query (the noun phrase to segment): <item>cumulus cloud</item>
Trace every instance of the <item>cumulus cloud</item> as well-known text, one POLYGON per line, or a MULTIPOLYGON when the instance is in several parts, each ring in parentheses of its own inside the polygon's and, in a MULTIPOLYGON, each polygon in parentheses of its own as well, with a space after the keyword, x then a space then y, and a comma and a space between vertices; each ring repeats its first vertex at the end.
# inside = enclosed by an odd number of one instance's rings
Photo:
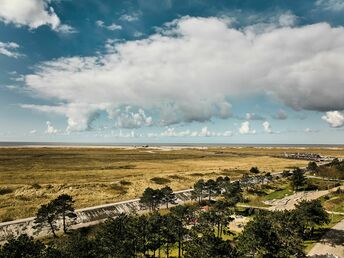
POLYGON ((251 129, 249 121, 246 121, 242 123, 240 128, 239 129, 239 133, 242 134, 254 134, 257 132, 253 129, 251 129))
POLYGON ((113 23, 109 25, 105 25, 105 23, 103 21, 99 20, 97 20, 96 23, 97 26, 103 28, 105 28, 111 31, 120 30, 122 29, 122 26, 115 23, 113 23))
POLYGON ((0 54, 10 57, 17 58, 21 55, 15 50, 19 48, 19 45, 13 42, 9 42, 5 43, 4 42, 0 42, 0 54))
POLYGON ((328 111, 330 112, 326 112, 326 113, 323 117, 322 115, 322 119, 326 121, 331 127, 335 128, 342 127, 344 124, 344 116, 341 112, 337 111, 328 111))
POLYGON ((59 131, 58 130, 54 128, 50 121, 47 121, 46 123, 47 127, 45 131, 46 134, 55 134, 59 131))
POLYGON ((106 54, 86 57, 68 57, 41 63, 33 73, 25 76, 25 82, 29 90, 44 98, 57 99, 64 103, 67 117, 78 115, 91 115, 95 107, 112 114, 119 106, 136 106, 145 110, 154 110, 161 125, 197 121, 201 122, 210 120, 214 117, 226 118, 231 116, 231 105, 226 98, 256 94, 267 94, 276 98, 286 105, 298 110, 308 110, 327 111, 344 109, 344 72, 344 27, 335 28, 326 23, 322 23, 298 27, 279 27, 259 33, 250 31, 249 35, 244 29, 232 28, 228 20, 214 17, 205 18, 191 17, 183 17, 167 24, 156 33, 144 39, 117 43, 106 54), (82 107, 92 107, 92 112, 84 112, 82 107))
POLYGON ((117 114, 113 114, 111 115, 116 117, 116 127, 121 128, 139 128, 143 126, 150 126, 153 124, 153 120, 151 116, 147 116, 144 111, 143 109, 139 109, 138 112, 133 112, 132 113, 131 108, 130 106, 125 109, 125 111, 122 111, 119 109, 114 112, 117 114))
POLYGON ((158 136, 165 137, 230 137, 234 134, 230 131, 218 132, 211 131, 207 128, 209 127, 204 127, 199 131, 192 131, 188 129, 183 131, 178 131, 174 128, 169 126, 166 130, 159 134, 154 133, 150 133, 146 135, 149 137, 160 137, 158 136))
POLYGON ((263 120, 266 119, 262 116, 258 114, 254 113, 246 113, 246 117, 245 115, 246 120, 263 120))
POLYGON ((35 29, 43 25, 48 25, 54 30, 63 32, 68 33, 72 31, 70 26, 61 24, 61 22, 59 18, 52 7, 50 6, 51 0, 24 0, 26 1, 18 0, 1 0, 0 16, 0 20, 6 23, 12 23, 18 26, 27 26, 32 29, 35 29))
POLYGON ((263 125, 264 132, 268 133, 272 133, 272 129, 270 123, 268 121, 264 121, 266 122, 263 122, 262 127, 263 125))
POLYGON ((288 117, 287 113, 282 109, 279 109, 274 116, 275 119, 280 120, 286 120, 288 117))
POLYGON ((119 20, 130 22, 137 21, 139 18, 140 14, 139 12, 135 12, 131 14, 124 14, 119 17, 119 20))
POLYGON ((321 8, 325 10, 337 12, 342 11, 344 10, 344 2, 341 0, 317 0, 316 2, 316 6, 321 8))
POLYGON ((90 130, 92 122, 98 117, 98 111, 104 109, 103 105, 74 104, 55 106, 41 105, 37 105, 23 104, 25 105, 20 105, 22 108, 29 109, 41 112, 54 113, 60 115, 64 115, 67 117, 67 121, 68 125, 66 129, 67 132, 74 131, 79 131, 90 130))
POLYGON ((283 27, 286 27, 295 25, 297 20, 297 16, 296 16, 289 11, 283 14, 278 17, 279 25, 283 27))

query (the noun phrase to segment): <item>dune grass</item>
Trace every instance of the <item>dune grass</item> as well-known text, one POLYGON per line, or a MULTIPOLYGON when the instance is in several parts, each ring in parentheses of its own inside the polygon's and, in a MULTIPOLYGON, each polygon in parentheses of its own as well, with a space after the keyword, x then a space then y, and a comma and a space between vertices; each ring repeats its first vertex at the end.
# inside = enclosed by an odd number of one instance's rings
MULTIPOLYGON (((147 186, 155 188, 162 187, 151 178, 163 178, 167 180, 163 183, 170 186, 175 190, 179 190, 191 188, 196 180, 202 178, 206 179, 220 176, 239 177, 253 166, 257 166, 261 171, 272 172, 281 171, 288 167, 305 166, 308 161, 286 159, 282 158, 285 148, 215 148, 201 149, 193 148, 168 150, 139 148, 135 149, 115 148, 77 148, 37 147, 35 148, 0 148, 0 188, 3 194, 0 193, 0 221, 11 220, 32 216, 36 213, 38 207, 63 193, 72 195, 75 199, 77 208, 81 208, 135 198, 139 196, 147 186)), ((321 153, 325 155, 341 156, 344 150, 320 149, 305 150, 287 149, 291 152, 299 152, 303 151, 321 153)))

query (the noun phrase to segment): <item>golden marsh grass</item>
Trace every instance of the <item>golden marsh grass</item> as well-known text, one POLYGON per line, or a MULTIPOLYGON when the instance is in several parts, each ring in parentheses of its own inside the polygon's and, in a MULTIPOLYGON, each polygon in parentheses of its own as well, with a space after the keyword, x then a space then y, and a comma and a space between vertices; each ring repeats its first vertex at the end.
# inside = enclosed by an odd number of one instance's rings
POLYGON ((321 149, 317 148, 309 149, 257 148, 250 147, 240 148, 235 147, 199 149, 193 148, 168 150, 140 148, 136 149, 114 148, 81 148, 38 147, 34 148, 0 148, 0 189, 6 189, 0 192, 0 221, 11 220, 35 215, 38 207, 63 193, 71 194, 76 199, 76 207, 79 208, 125 200, 139 197, 146 187, 162 187, 150 180, 155 177, 165 178, 170 180, 169 184, 175 191, 190 188, 196 180, 203 178, 214 178, 221 175, 226 175, 232 178, 239 177, 253 166, 257 166, 262 171, 273 172, 296 166, 305 166, 308 161, 286 159, 282 158, 283 152, 312 152, 341 157, 344 156, 344 149, 321 149))

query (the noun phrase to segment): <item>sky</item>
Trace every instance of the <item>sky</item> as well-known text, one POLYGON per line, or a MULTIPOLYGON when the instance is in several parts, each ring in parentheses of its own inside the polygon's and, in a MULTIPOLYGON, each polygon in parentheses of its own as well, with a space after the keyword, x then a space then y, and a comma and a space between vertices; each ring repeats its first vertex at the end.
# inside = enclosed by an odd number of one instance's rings
POLYGON ((189 143, 344 144, 344 0, 273 0, 269 1, 253 0, 139 0, 133 1, 85 0, 0 0, 0 141, 114 143, 189 143))

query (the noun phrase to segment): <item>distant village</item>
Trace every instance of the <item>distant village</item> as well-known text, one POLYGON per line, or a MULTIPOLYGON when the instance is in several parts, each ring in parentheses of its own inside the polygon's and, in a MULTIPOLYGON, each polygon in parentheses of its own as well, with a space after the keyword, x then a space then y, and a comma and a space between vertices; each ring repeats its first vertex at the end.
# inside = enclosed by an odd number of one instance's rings
POLYGON ((309 160, 319 162, 330 161, 334 159, 336 157, 327 156, 323 156, 319 154, 315 153, 286 153, 285 151, 284 156, 285 158, 292 159, 309 160))

